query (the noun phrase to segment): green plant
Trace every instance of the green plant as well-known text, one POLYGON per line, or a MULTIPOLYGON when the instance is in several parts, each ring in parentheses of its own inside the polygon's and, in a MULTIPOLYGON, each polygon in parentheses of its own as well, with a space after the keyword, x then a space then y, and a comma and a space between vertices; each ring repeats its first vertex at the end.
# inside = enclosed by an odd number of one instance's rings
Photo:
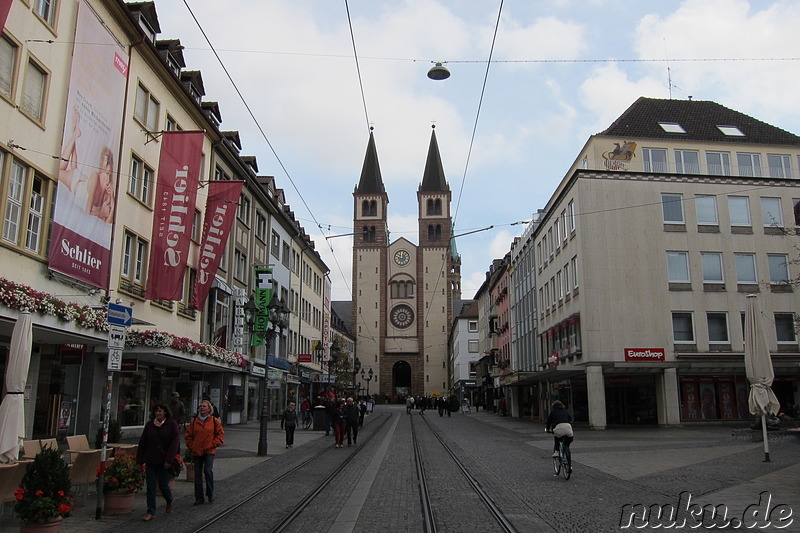
MULTIPOLYGON (((110 419, 109 424, 108 437, 107 442, 116 443, 120 442, 122 438, 121 425, 116 419, 110 419)), ((97 432, 95 442, 95 448, 99 449, 102 445, 103 426, 102 420, 97 432)))
POLYGON ((60 517, 70 517, 74 504, 70 489, 71 485, 68 466, 64 460, 61 451, 44 448, 26 468, 26 472, 15 494, 16 502, 14 506, 15 512, 23 524, 38 524, 50 522, 60 517))
POLYGON ((135 457, 121 450, 116 452, 114 459, 104 472, 98 467, 98 476, 103 474, 103 489, 104 493, 112 492, 117 493, 125 493, 136 492, 143 487, 145 478, 144 465, 137 464, 135 457))

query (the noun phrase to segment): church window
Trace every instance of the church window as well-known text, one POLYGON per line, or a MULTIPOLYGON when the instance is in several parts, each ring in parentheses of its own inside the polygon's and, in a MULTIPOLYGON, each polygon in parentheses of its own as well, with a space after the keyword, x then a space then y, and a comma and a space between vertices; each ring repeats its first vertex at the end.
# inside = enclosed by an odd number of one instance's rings
POLYGON ((442 213, 442 204, 441 199, 436 199, 434 203, 434 214, 437 215, 441 215, 442 213))
POLYGON ((369 201, 365 200, 362 203, 362 216, 368 216, 370 211, 369 201))
POLYGON ((426 214, 429 215, 433 215, 434 213, 434 203, 432 199, 428 199, 427 201, 427 205, 426 214))

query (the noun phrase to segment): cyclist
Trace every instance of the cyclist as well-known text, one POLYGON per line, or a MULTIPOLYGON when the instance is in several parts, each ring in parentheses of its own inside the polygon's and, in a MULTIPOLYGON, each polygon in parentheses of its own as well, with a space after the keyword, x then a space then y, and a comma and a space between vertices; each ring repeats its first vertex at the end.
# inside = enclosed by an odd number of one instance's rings
POLYGON ((554 451, 552 457, 559 457, 559 443, 562 439, 566 448, 569 448, 574 436, 571 424, 572 418, 562 402, 557 400, 551 405, 551 410, 547 419, 546 427, 546 431, 554 433, 554 451))

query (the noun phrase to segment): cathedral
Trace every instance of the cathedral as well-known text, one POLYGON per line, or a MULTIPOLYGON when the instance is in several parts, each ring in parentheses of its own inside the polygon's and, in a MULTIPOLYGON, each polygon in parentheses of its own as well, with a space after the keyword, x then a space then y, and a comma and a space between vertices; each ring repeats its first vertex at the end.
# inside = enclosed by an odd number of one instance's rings
POLYGON ((418 210, 418 245, 403 237, 390 242, 387 218, 388 198, 381 175, 374 136, 371 131, 359 183, 354 192, 354 214, 352 332, 356 340, 356 353, 364 368, 372 368, 377 376, 377 396, 449 394, 448 333, 452 323, 454 303, 460 300, 460 258, 455 247, 451 214, 451 191, 446 181, 434 129, 432 134, 421 184, 417 190, 418 210))

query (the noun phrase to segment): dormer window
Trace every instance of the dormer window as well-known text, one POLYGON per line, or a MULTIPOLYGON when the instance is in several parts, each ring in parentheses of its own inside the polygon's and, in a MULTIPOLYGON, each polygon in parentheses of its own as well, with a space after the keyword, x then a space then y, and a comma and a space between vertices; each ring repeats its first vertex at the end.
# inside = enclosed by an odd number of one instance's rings
POLYGON ((734 126, 729 126, 717 125, 717 127, 724 135, 729 136, 735 136, 744 137, 745 135, 738 127, 734 126))
POLYGON ((155 30, 151 26, 141 12, 139 12, 137 17, 140 28, 142 29, 147 37, 151 42, 155 42, 156 34, 155 30))
POLYGON ((658 122, 659 126, 667 133, 672 133, 685 134, 686 131, 679 123, 658 122))
POLYGON ((178 62, 175 58, 171 53, 167 52, 166 57, 168 67, 175 73, 175 75, 179 77, 180 75, 181 68, 178 62))

